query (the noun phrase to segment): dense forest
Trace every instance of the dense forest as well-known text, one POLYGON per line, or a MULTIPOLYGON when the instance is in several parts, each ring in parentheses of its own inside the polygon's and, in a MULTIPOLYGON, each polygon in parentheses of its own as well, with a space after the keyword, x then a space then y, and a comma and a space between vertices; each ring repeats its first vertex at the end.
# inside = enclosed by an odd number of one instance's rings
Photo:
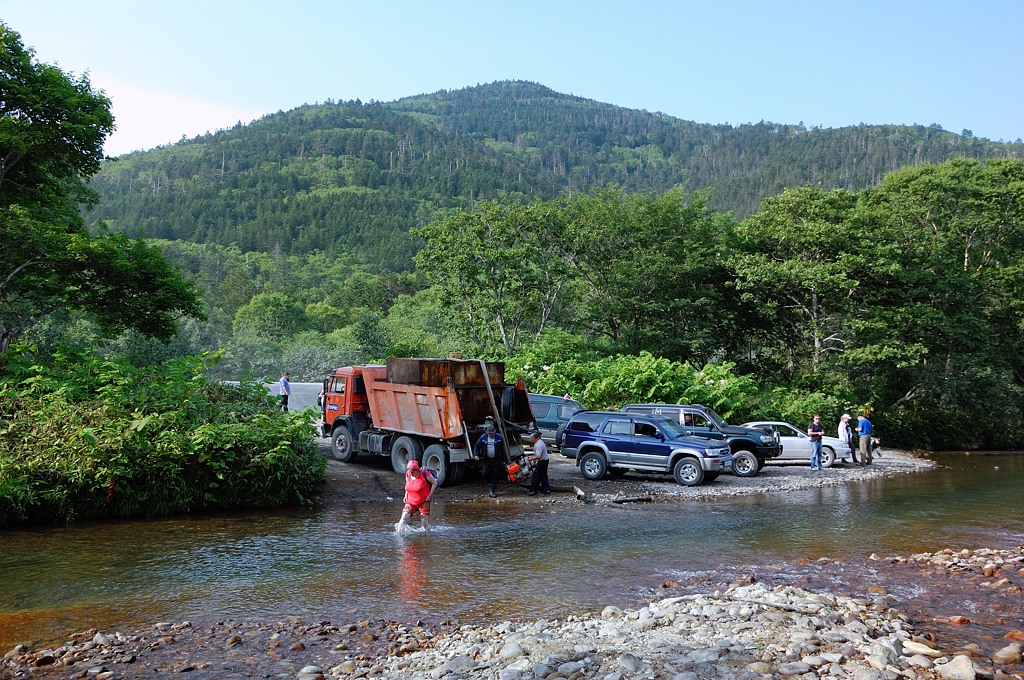
POLYGON ((778 418, 804 423, 815 411, 834 421, 843 411, 870 413, 890 445, 987 447, 1024 445, 1023 280, 1024 145, 995 143, 931 126, 865 126, 836 130, 806 129, 801 125, 703 125, 558 94, 531 83, 513 81, 385 103, 331 102, 271 115, 245 126, 104 162, 91 185, 101 199, 87 217, 95 233, 142 235, 186 274, 205 302, 203 314, 181 314, 177 338, 168 343, 139 332, 104 333, 87 314, 60 310, 21 337, 35 348, 95 347, 110 360, 143 367, 216 349, 206 373, 219 378, 274 377, 287 367, 296 379, 317 380, 334 366, 398 356, 442 356, 452 351, 502 360, 535 391, 572 394, 592 407, 614 407, 629 401, 700 401, 733 419, 778 418))
POLYGON ((471 208, 483 200, 550 200, 613 184, 628 191, 661 193, 677 186, 688 192, 708 189, 708 207, 743 218, 756 212, 762 200, 787 188, 808 184, 854 191, 878 184, 886 173, 908 166, 960 158, 1024 157, 1024 143, 1002 144, 923 126, 869 126, 827 129, 763 122, 735 126, 700 124, 657 113, 629 109, 562 94, 528 81, 498 83, 407 98, 394 102, 327 102, 269 115, 254 123, 106 161, 92 183, 102 200, 87 216, 93 225, 99 220, 131 235, 237 247, 244 252, 280 252, 295 256, 317 251, 347 257, 376 271, 408 271, 421 242, 409 238, 410 229, 424 226, 442 210, 471 208))

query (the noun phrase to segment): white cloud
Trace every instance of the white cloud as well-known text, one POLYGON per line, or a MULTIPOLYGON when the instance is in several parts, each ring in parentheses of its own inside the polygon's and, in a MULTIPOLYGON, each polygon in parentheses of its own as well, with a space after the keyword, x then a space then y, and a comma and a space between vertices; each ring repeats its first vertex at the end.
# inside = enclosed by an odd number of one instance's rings
POLYGON ((267 112, 253 112, 217 102, 207 101, 193 96, 153 89, 149 89, 99 78, 94 74, 91 78, 94 87, 103 89, 112 102, 112 112, 115 118, 116 131, 107 139, 104 149, 106 155, 114 156, 180 141, 183 136, 188 138, 234 126, 237 122, 247 123, 260 117, 267 112))

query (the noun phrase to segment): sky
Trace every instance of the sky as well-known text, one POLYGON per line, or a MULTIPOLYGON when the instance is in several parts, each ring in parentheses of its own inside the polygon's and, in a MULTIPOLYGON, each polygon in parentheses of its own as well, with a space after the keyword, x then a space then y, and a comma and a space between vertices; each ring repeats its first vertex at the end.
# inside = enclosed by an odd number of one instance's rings
POLYGON ((112 156, 175 142, 309 104, 331 100, 385 101, 505 80, 530 80, 562 93, 703 123, 740 125, 762 121, 828 127, 868 124, 937 124, 950 131, 971 130, 976 137, 1008 141, 1024 138, 1024 0, 869 0, 820 2, 750 0, 517 1, 307 0, 173 0, 0 0, 0 22, 17 31, 38 60, 78 76, 87 72, 92 86, 111 97, 116 128, 104 148, 112 156))

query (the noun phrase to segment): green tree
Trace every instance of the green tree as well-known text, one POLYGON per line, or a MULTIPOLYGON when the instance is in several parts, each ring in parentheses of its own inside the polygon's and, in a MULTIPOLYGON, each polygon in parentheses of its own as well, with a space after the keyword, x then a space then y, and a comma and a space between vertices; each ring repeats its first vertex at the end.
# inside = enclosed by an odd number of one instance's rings
POLYGON ((285 293, 257 293, 247 304, 242 306, 235 315, 233 327, 235 335, 249 335, 275 341, 279 341, 306 329, 308 321, 304 310, 285 293))
POLYGON ((660 196, 627 193, 614 186, 570 199, 566 207, 568 228, 561 257, 572 274, 576 302, 574 323, 584 335, 609 341, 616 349, 631 354, 646 350, 663 356, 704 361, 720 357, 735 329, 736 304, 726 283, 730 274, 724 265, 724 247, 734 225, 729 217, 709 210, 703 194, 688 195, 676 188, 660 196))
POLYGON ((0 356, 6 355, 11 343, 25 330, 60 309, 81 310, 91 314, 107 334, 130 329, 165 341, 174 335, 179 315, 203 316, 198 291, 170 266, 155 247, 119 234, 89 234, 78 211, 80 203, 91 204, 96 196, 85 186, 85 180, 98 169, 104 140, 114 126, 108 98, 92 90, 87 78, 74 79, 52 66, 35 63, 32 51, 24 48, 19 35, 0 23, 0 207, 0 349, 0 356))
POLYGON ((417 257, 417 265, 432 283, 442 289, 454 326, 461 330, 463 342, 479 351, 511 356, 524 340, 537 337, 549 324, 569 275, 556 253, 556 245, 564 228, 557 206, 540 202, 528 205, 487 202, 475 210, 452 213, 413 232, 427 243, 417 257))

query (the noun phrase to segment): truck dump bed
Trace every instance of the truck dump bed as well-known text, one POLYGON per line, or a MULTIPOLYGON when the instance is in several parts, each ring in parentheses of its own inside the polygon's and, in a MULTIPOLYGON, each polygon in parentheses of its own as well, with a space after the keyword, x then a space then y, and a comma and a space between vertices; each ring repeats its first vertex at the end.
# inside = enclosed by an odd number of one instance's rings
POLYGON ((368 367, 364 372, 365 389, 375 427, 440 439, 453 439, 465 436, 467 426, 472 427, 482 422, 487 415, 494 415, 487 387, 489 383, 496 399, 500 399, 504 384, 504 365, 499 362, 485 362, 486 376, 480 361, 449 359, 416 359, 403 358, 389 360, 386 367, 368 367))

